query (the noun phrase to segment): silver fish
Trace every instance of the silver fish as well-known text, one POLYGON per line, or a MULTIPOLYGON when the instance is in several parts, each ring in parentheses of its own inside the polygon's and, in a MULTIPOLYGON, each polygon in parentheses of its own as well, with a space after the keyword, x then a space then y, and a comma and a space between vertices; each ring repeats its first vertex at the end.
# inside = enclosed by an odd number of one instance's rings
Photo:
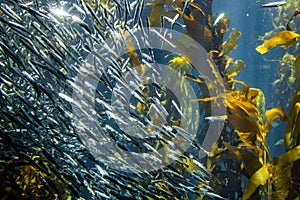
POLYGON ((265 3, 267 4, 262 4, 261 7, 269 8, 272 7, 277 7, 282 6, 288 3, 286 2, 288 1, 274 1, 276 2, 265 3))
POLYGON ((224 122, 227 118, 226 114, 225 116, 211 116, 205 117, 205 120, 208 120, 210 122, 219 121, 220 122, 224 122))
POLYGON ((214 27, 218 24, 223 17, 225 17, 225 13, 222 13, 219 15, 218 16, 215 20, 213 24, 214 27))

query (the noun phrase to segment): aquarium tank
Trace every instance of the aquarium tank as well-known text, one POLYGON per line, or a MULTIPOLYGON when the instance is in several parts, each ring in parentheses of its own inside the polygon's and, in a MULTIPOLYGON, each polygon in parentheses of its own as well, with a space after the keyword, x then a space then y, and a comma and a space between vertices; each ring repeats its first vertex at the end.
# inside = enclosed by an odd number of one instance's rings
POLYGON ((196 200, 225 199, 256 199, 300 200, 300 89, 300 53, 299 49, 300 29, 300 2, 295 0, 86 0, 0 0, 0 200, 59 199, 65 200, 80 199, 196 200))

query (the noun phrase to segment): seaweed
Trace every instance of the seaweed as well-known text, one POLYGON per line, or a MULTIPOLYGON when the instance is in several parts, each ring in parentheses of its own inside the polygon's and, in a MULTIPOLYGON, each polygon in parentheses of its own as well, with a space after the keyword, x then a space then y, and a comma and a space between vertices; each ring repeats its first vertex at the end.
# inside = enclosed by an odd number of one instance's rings
MULTIPOLYGON (((267 110, 263 92, 257 88, 250 88, 245 81, 235 79, 245 67, 245 63, 228 56, 238 46, 238 38, 243 34, 236 28, 229 29, 229 20, 224 13, 213 17, 212 0, 157 0, 153 2, 106 0, 77 0, 75 4, 66 2, 50 3, 58 7, 62 4, 70 9, 66 12, 49 9, 47 1, 13 1, 1 2, 0 17, 0 62, 1 68, 0 83, 1 101, 0 134, 1 153, 0 162, 1 194, 3 199, 222 199, 254 199, 266 197, 270 199, 296 199, 299 195, 300 139, 299 135, 300 81, 296 90, 288 116, 281 105, 267 110), (174 31, 175 27, 182 30, 182 37, 165 39, 166 35, 158 35, 178 48, 179 54, 173 54, 157 48, 136 48, 139 44, 134 37, 127 39, 135 29, 154 27, 164 28, 169 26, 174 31), (158 62, 160 58, 174 73, 169 77, 163 77, 165 81, 172 81, 177 90, 187 95, 190 91, 183 82, 187 81, 196 88, 197 94, 193 102, 185 101, 180 105, 166 85, 159 86, 156 81, 151 82, 143 76, 149 63, 154 64, 154 69, 159 71, 158 62), (108 64, 107 70, 90 68, 83 72, 91 77, 103 72, 95 97, 96 103, 91 101, 92 97, 87 94, 85 101, 80 101, 72 96, 72 90, 83 92, 90 83, 85 81, 83 86, 77 84, 74 77, 88 54, 95 54, 94 62, 108 64), (276 158, 272 158, 267 141, 271 125, 276 118, 287 123, 284 139, 286 153, 276 158), (97 104, 97 114, 89 113, 87 117, 101 119, 91 128, 75 122, 71 107, 74 103, 80 109, 89 104, 97 104), (220 138, 213 145, 212 149, 203 157, 198 157, 204 149, 201 145, 209 125, 220 122, 224 124, 220 138), (185 40, 184 33, 205 48, 208 57, 203 57, 207 63, 202 69, 212 72, 208 74, 195 72, 194 60, 197 52, 196 45, 185 40), (203 126, 191 139, 181 126, 196 127, 195 121, 189 121, 183 125, 184 118, 196 110, 203 126), (120 149, 137 153, 153 152, 154 156, 141 159, 133 158, 132 166, 128 166, 120 152, 114 151, 116 146, 120 149), (114 120, 130 124, 128 129, 135 132, 138 128, 151 135, 143 140, 120 129, 110 122, 114 120), (113 141, 117 144, 109 147, 96 158, 89 146, 98 142, 102 144, 109 140, 113 141), (140 164, 146 161, 154 166, 160 161, 165 164, 157 169, 148 171, 140 164), (134 87, 133 98, 128 100, 121 89, 134 87), (127 118, 116 117, 121 108, 129 109, 131 116, 127 118), (117 92, 118 96, 111 103, 112 89, 117 83, 122 83, 117 92), (225 106, 225 113, 212 115, 212 106, 220 107, 225 106), (76 126, 80 126, 89 137, 88 142, 83 141, 76 126), (116 170, 105 161, 120 163, 123 170, 116 170), (92 50, 101 43, 106 50, 98 53, 92 50), (108 139, 99 141, 99 137, 94 132, 95 128, 108 139), (120 57, 116 56, 119 50, 124 47, 128 51, 120 57), (114 110, 110 104, 121 102, 122 106, 114 110), (182 136, 177 145, 172 140, 177 134, 182 136), (191 144, 188 149, 182 150, 186 141, 191 144), (76 12, 81 18, 72 17, 69 13, 76 12), (224 34, 230 32, 229 38, 224 42, 224 34), (224 85, 224 91, 217 91, 219 85, 224 85), (133 77, 131 81, 126 81, 126 76, 133 77), (166 118, 166 109, 171 113, 166 118), (178 106, 187 107, 182 111, 178 106), (142 11, 149 8, 149 13, 142 11), (195 109, 192 105, 200 105, 195 109), (134 84, 140 84, 137 89, 134 84)), ((263 54, 280 45, 287 48, 297 45, 299 34, 292 31, 295 19, 299 13, 298 9, 294 14, 279 13, 288 19, 261 39, 265 42, 255 50, 263 54), (266 36, 274 35, 267 41, 266 36)), ((290 69, 289 84, 296 84, 296 75, 300 76, 300 55, 286 54, 281 61, 284 66, 287 62, 296 64, 290 69)), ((149 43, 148 38, 143 36, 143 43, 149 43)), ((285 8, 292 6, 290 1, 285 8)), ((159 78, 151 77, 158 82, 159 78)))

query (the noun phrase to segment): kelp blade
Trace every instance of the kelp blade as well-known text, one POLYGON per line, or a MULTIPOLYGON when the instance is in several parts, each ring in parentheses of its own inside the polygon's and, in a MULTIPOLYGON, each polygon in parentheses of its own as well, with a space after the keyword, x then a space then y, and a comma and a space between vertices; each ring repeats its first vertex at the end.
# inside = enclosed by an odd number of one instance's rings
POLYGON ((252 175, 250 179, 247 187, 243 194, 242 200, 246 200, 251 197, 251 196, 260 185, 264 185, 266 183, 270 176, 268 168, 269 166, 267 165, 265 165, 262 167, 252 175))
POLYGON ((284 48, 287 48, 293 45, 299 38, 299 34, 296 33, 291 31, 285 31, 287 30, 280 32, 275 35, 270 39, 269 40, 265 40, 263 44, 257 47, 256 50, 257 51, 262 54, 266 53, 267 52, 271 49, 279 45, 283 45, 284 48))

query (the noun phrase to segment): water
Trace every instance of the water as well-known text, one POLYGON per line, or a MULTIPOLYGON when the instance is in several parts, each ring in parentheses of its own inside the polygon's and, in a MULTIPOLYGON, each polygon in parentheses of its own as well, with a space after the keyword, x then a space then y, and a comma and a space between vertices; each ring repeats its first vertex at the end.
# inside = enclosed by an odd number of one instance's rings
MULTIPOLYGON (((299 177, 298 119, 298 97, 293 98, 297 88, 297 73, 295 62, 298 51, 297 43, 285 50, 277 46, 262 55, 255 49, 265 41, 285 29, 289 19, 293 16, 299 3, 293 0, 280 7, 262 8, 263 1, 153 1, 96 1, 92 0, 56 1, 45 0, 29 1, 0 1, 0 14, 1 116, 0 153, 1 199, 248 199, 293 199, 299 195, 297 188, 299 177), (291 138, 285 137, 290 130, 291 138)), ((296 14, 289 24, 292 30, 297 31, 300 17, 296 14)))

